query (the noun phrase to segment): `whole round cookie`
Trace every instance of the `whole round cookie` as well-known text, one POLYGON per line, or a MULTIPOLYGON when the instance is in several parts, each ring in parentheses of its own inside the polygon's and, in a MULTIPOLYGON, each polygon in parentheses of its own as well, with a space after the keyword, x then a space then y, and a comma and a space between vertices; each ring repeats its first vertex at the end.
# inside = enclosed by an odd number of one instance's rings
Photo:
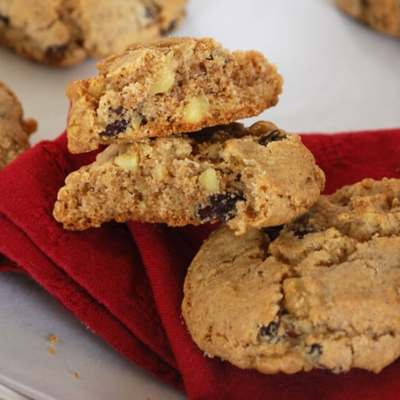
POLYGON ((29 139, 29 135, 36 130, 36 123, 33 119, 23 120, 23 110, 19 101, 15 95, 5 84, 0 81, 0 170, 13 160, 24 151, 30 147, 29 139))
POLYGON ((192 134, 146 139, 123 145, 111 145, 98 155, 96 162, 71 173, 66 179, 65 186, 60 189, 53 216, 68 229, 82 229, 99 226, 103 223, 114 219, 120 222, 134 221, 166 223, 171 226, 196 225, 224 219, 239 235, 252 227, 262 227, 285 223, 307 211, 318 198, 325 182, 324 174, 316 164, 313 155, 302 143, 299 135, 287 134, 271 123, 260 121, 247 129, 241 124, 232 124, 210 128, 192 134))
POLYGON ((335 373, 357 368, 378 372, 400 356, 400 180, 395 179, 378 181, 368 179, 352 186, 344 187, 331 196, 322 196, 309 212, 288 225, 261 230, 251 230, 238 237, 224 224, 212 234, 202 247, 190 266, 184 285, 183 316, 194 341, 209 357, 218 356, 241 368, 253 368, 265 373, 308 371, 315 368, 328 369, 335 373))
POLYGON ((77 64, 87 57, 105 57, 119 52, 132 43, 152 40, 167 34, 179 26, 184 17, 184 10, 187 0, 52 0, 0 0, 0 43, 13 49, 23 56, 45 64, 61 66, 77 64))
POLYGON ((400 37, 400 0, 335 0, 338 7, 347 14, 361 22, 383 33, 398 37, 400 37))

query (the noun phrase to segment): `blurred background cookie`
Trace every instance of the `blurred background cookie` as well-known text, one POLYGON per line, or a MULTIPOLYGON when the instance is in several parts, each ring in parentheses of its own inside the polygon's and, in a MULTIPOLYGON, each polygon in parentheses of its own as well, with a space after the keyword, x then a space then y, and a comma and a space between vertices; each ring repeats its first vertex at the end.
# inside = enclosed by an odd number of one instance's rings
POLYGON ((335 0, 339 8, 350 16, 371 27, 381 32, 395 36, 400 37, 400 0, 335 0))
POLYGON ((179 26, 184 16, 184 7, 187 0, 120 0, 116 1, 106 0, 0 0, 0 43, 13 49, 23 56, 45 64, 61 66, 77 64, 87 57, 101 57, 110 55, 121 51, 131 43, 154 39, 167 34, 179 26))
POLYGON ((30 147, 28 136, 35 131, 37 127, 36 121, 32 119, 24 120, 23 117, 23 110, 19 101, 12 91, 3 83, 0 80, 0 170, 13 160, 24 151, 30 147))

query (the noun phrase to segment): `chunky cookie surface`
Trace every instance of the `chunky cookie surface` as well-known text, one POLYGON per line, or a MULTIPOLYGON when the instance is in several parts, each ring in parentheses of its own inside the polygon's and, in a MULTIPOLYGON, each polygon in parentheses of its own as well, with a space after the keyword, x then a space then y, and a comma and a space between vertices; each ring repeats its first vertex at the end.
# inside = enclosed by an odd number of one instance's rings
POLYGON ((251 230, 238 237, 224 224, 206 241, 189 268, 184 287, 183 316, 194 341, 209 357, 218 356, 241 368, 253 368, 267 374, 279 372, 294 373, 302 370, 327 369, 337 373, 356 367, 377 372, 400 356, 400 180, 373 181, 369 179, 352 186, 343 188, 331 196, 322 196, 308 213, 288 225, 260 230, 251 230))
POLYGON ((42 63, 61 66, 76 64, 88 57, 103 57, 120 52, 132 43, 156 39, 178 27, 183 19, 186 0, 52 0, 0 0, 0 43, 13 49, 21 55, 42 63))
POLYGON ((19 101, 13 92, 4 84, 0 80, 0 170, 17 157, 23 152, 30 147, 29 140, 29 135, 36 130, 36 121, 31 119, 25 120, 23 118, 23 110, 19 101))
POLYGON ((275 67, 267 62, 263 55, 255 51, 238 51, 230 52, 212 39, 206 38, 202 39, 169 37, 143 46, 133 45, 120 55, 108 58, 98 64, 99 76, 72 82, 67 89, 67 94, 72 103, 67 131, 69 150, 73 153, 79 153, 96 149, 100 144, 122 143, 149 137, 167 136, 171 134, 197 131, 206 127, 230 123, 243 118, 255 116, 277 103, 283 82, 275 67))
POLYGON ((400 0, 335 0, 339 8, 350 16, 371 27, 379 31, 393 36, 400 37, 400 0))
POLYGON ((324 174, 315 164, 313 156, 302 143, 299 136, 286 134, 271 123, 259 122, 247 129, 240 124, 234 124, 206 129, 192 134, 147 139, 123 145, 111 145, 99 155, 95 163, 72 173, 67 177, 65 186, 59 192, 54 211, 55 217, 68 229, 82 229, 99 226, 104 222, 114 219, 121 222, 132 220, 166 223, 171 226, 197 225, 213 221, 224 220, 239 234, 250 228, 282 224, 307 211, 319 196, 324 184, 324 174))

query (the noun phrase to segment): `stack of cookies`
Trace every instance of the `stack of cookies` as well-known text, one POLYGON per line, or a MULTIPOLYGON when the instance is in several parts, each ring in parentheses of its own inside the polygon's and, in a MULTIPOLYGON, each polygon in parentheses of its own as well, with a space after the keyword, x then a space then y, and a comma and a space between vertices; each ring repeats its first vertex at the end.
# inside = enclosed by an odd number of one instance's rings
POLYGON ((238 51, 230 52, 211 39, 196 39, 187 37, 162 39, 144 46, 134 45, 119 55, 110 57, 98 64, 99 76, 71 83, 67 91, 72 104, 67 132, 69 150, 74 153, 96 150, 102 145, 106 146, 94 163, 70 174, 59 192, 53 215, 68 229, 79 230, 99 226, 109 220, 165 223, 170 226, 197 225, 215 221, 226 221, 230 228, 241 234, 248 229, 280 225, 306 212, 317 199, 324 185, 324 175, 297 135, 288 135, 271 123, 261 121, 248 128, 234 121, 254 116, 277 103, 283 82, 275 67, 256 51, 238 51))

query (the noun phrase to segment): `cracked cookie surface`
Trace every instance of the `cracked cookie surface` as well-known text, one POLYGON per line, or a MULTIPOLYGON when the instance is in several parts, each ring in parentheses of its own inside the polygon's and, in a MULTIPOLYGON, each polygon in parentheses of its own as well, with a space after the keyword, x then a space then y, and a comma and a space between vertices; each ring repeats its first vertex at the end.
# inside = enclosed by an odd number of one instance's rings
POLYGON ((350 16, 371 27, 383 33, 398 37, 400 37, 400 0, 335 0, 339 8, 350 16))
POLYGON ((184 17, 184 8, 187 0, 88 0, 0 0, 0 43, 13 49, 23 56, 45 64, 60 66, 77 64, 87 57, 103 57, 120 52, 132 43, 152 40, 167 34, 179 26, 184 17))
POLYGON ((5 84, 0 81, 0 170, 30 147, 29 139, 29 135, 35 131, 37 124, 33 119, 23 120, 23 110, 21 104, 15 95, 5 84))
POLYGON ((314 157, 302 143, 299 136, 286 134, 271 123, 261 121, 246 129, 241 123, 209 128, 193 134, 145 139, 125 145, 111 145, 99 155, 96 162, 70 174, 66 179, 65 186, 60 189, 54 211, 55 217, 68 229, 84 229, 114 219, 121 222, 127 221, 162 222, 171 226, 196 225, 224 219, 239 235, 251 227, 262 227, 284 223, 307 211, 319 196, 325 181, 324 174, 315 163, 314 157))
POLYGON ((400 180, 395 179, 378 181, 368 179, 352 186, 344 187, 331 196, 322 196, 308 212, 290 224, 262 230, 249 230, 244 236, 237 236, 224 224, 214 232, 204 244, 190 266, 185 280, 182 313, 194 341, 209 357, 218 356, 241 368, 253 368, 265 373, 308 371, 315 368, 328 369, 335 373, 357 368, 378 372, 400 356, 400 180))
POLYGON ((67 94, 72 103, 67 130, 69 150, 74 154, 97 149, 100 144, 123 143, 150 137, 166 136, 175 133, 194 132, 206 127, 231 123, 243 118, 256 116, 267 108, 276 104, 282 89, 283 80, 277 72, 276 67, 268 62, 261 53, 254 51, 229 51, 210 38, 197 39, 189 37, 170 37, 141 46, 134 44, 121 54, 107 58, 98 64, 99 76, 72 82, 67 89, 67 94))

